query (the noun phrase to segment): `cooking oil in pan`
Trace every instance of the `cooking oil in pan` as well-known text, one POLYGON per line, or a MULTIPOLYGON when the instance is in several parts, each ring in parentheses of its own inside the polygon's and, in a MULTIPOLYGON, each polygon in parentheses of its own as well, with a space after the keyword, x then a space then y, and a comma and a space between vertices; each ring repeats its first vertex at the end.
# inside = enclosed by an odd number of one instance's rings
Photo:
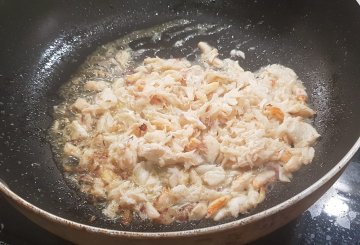
MULTIPOLYGON (((78 164, 79 158, 65 156, 63 149, 66 142, 70 140, 66 131, 67 125, 75 119, 75 114, 67 108, 78 98, 86 98, 90 103, 92 98, 93 93, 84 89, 85 82, 90 80, 103 81, 107 83, 111 83, 123 76, 141 63, 145 57, 152 56, 150 57, 158 56, 166 58, 171 58, 175 56, 184 57, 195 62, 198 60, 197 53, 196 43, 201 40, 208 40, 211 36, 219 34, 230 28, 230 25, 221 25, 205 23, 197 23, 191 20, 177 20, 147 29, 136 31, 114 41, 101 46, 97 50, 87 57, 85 61, 71 79, 62 86, 59 92, 64 101, 54 108, 53 116, 54 120, 53 126, 49 131, 50 140, 55 160, 59 168, 64 170, 78 164), (131 58, 128 64, 122 68, 116 64, 116 54, 123 50, 127 50, 130 54, 131 58)), ((64 171, 65 179, 69 182, 70 186, 78 186, 76 173, 69 174, 64 171)), ((99 208, 103 208, 101 201, 97 200, 96 204, 99 208)))

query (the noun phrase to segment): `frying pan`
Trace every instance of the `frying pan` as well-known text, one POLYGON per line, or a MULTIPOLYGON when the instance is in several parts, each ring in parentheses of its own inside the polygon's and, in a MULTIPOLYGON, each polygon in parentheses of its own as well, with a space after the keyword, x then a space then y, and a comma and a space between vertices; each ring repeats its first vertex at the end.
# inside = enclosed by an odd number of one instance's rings
MULTIPOLYGON (((310 0, 246 1, 225 0, 161 1, 64 0, 9 1, 1 0, 0 6, 0 190, 7 200, 36 223, 57 234, 76 243, 97 244, 123 243, 128 244, 141 243, 174 244, 244 243, 270 232, 293 219, 307 208, 326 191, 341 173, 349 160, 359 147, 360 123, 360 8, 354 0, 314 1, 310 0), (314 125, 322 136, 315 148, 316 154, 314 161, 297 172, 290 184, 278 183, 269 193, 266 200, 255 209, 235 219, 227 219, 220 222, 208 221, 177 223, 166 226, 144 221, 137 221, 127 226, 108 220, 72 186, 65 181, 53 158, 51 149, 47 139, 47 132, 52 123, 52 107, 62 101, 57 91, 76 71, 85 58, 101 45, 134 31, 180 19, 187 19, 197 23, 208 23, 229 27, 216 35, 206 35, 194 37, 184 44, 185 48, 172 55, 181 57, 187 52, 186 47, 194 47, 199 40, 206 41, 218 48, 225 57, 236 44, 246 53, 246 59, 240 61, 240 65, 248 70, 254 71, 267 64, 279 63, 295 70, 307 88, 311 105, 317 112, 314 125)), ((171 30, 158 45, 173 45, 171 30)), ((173 54, 164 52, 163 56, 168 57, 173 54)))

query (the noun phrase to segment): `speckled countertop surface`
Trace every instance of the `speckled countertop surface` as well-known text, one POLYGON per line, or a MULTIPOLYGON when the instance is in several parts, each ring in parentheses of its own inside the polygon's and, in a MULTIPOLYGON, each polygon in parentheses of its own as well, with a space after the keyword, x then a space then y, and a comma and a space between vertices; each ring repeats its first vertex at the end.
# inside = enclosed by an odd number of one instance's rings
POLYGON ((333 186, 311 207, 298 218, 286 226, 259 240, 250 245, 277 244, 360 244, 360 153, 360 149, 353 158, 343 174, 333 186))
MULTIPOLYGON (((275 244, 360 244, 360 151, 358 151, 351 161, 348 167, 336 183, 329 189, 327 193, 310 208, 294 221, 265 237, 250 244, 252 245, 275 244)), ((34 224, 9 205, 0 197, 0 245, 21 245, 58 244, 65 245, 72 244, 51 234, 34 224)))

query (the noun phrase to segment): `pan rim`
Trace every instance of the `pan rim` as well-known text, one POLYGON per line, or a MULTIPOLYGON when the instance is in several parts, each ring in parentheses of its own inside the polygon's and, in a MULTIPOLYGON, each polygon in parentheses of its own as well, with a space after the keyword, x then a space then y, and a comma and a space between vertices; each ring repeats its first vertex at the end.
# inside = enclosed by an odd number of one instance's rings
POLYGON ((226 223, 208 227, 189 230, 185 230, 168 232, 139 232, 115 230, 92 226, 69 220, 53 214, 42 209, 30 203, 15 193, 0 180, 0 190, 5 196, 13 201, 18 205, 34 214, 51 222, 60 224, 63 226, 69 226, 76 229, 85 231, 90 233, 122 238, 134 239, 145 238, 149 239, 172 238, 189 237, 209 234, 210 233, 219 232, 235 228, 244 225, 252 223, 272 215, 297 203, 314 192, 328 182, 342 170, 346 167, 348 163, 360 147, 360 136, 356 141, 349 151, 345 155, 333 168, 317 181, 306 189, 287 200, 281 203, 263 211, 241 219, 226 223))

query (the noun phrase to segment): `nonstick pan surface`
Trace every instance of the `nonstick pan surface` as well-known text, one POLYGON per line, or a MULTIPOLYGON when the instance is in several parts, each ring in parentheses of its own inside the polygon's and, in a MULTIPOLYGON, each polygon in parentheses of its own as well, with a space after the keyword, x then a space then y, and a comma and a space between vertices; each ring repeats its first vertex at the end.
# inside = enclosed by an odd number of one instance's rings
MULTIPOLYGON (((248 217, 282 203, 307 189, 328 172, 333 169, 359 138, 360 132, 360 9, 355 1, 348 0, 320 1, 284 1, 234 1, 109 1, 76 1, 22 1, 13 1, 0 1, 0 178, 13 192, 33 205, 52 214, 75 222, 108 229, 141 232, 163 232, 188 230, 208 227, 248 217), (279 63, 294 69, 306 86, 312 107, 318 112, 313 123, 322 137, 315 147, 316 155, 312 163, 298 171, 290 184, 278 183, 267 196, 266 200, 251 212, 236 219, 227 219, 220 222, 208 221, 188 222, 162 226, 143 221, 124 226, 117 222, 108 220, 81 195, 64 180, 52 156, 52 152, 47 139, 47 131, 52 123, 52 107, 62 101, 57 91, 76 71, 85 58, 99 46, 132 32, 179 19, 191 20, 195 24, 208 23, 227 27, 222 32, 211 35, 197 36, 188 40, 184 50, 178 50, 174 53, 162 52, 163 57, 187 55, 188 47, 194 48, 198 41, 206 41, 219 48, 219 52, 225 57, 237 44, 246 54, 246 60, 238 60, 243 68, 254 71, 267 64, 279 63)), ((173 43, 172 36, 178 29, 168 30, 158 45, 169 48, 173 43)))

